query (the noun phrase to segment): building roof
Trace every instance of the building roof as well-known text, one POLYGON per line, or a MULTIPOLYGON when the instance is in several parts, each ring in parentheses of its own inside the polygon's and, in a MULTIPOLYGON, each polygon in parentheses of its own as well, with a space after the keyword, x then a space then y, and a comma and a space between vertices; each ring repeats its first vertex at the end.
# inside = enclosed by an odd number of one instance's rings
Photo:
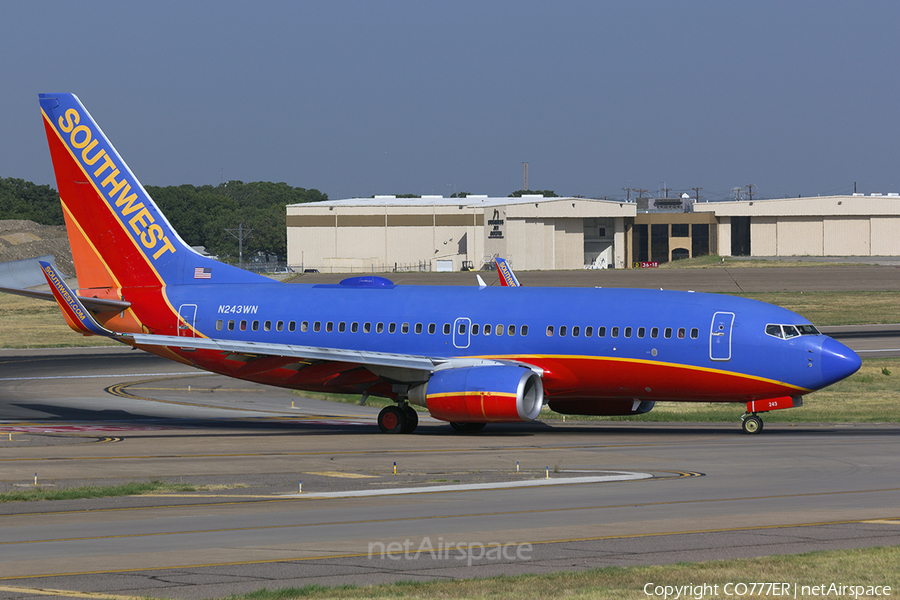
POLYGON ((900 215, 900 195, 894 194, 865 196, 861 194, 854 195, 793 198, 695 203, 693 207, 694 212, 714 212, 717 217, 732 216, 781 217, 798 216, 857 216, 900 215))
POLYGON ((588 198, 562 197, 545 197, 541 195, 525 195, 521 197, 490 197, 486 195, 469 195, 464 198, 452 198, 440 196, 427 196, 412 198, 399 198, 395 196, 376 196, 372 198, 355 198, 296 204, 288 206, 325 207, 333 207, 337 206, 350 207, 410 206, 463 206, 471 208, 515 205, 520 204, 547 203, 563 201, 573 201, 622 204, 622 201, 617 201, 588 198))

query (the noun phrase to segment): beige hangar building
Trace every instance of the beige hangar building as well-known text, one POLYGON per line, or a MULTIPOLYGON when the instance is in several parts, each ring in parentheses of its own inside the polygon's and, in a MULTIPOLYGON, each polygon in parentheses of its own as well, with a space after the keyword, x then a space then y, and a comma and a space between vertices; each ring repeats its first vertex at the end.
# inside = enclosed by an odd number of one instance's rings
POLYGON ((855 194, 847 196, 832 196, 743 201, 699 203, 693 207, 695 213, 704 212, 714 214, 718 225, 718 254, 722 256, 747 256, 766 257, 791 256, 900 256, 900 194, 855 194))
POLYGON ((595 268, 629 268, 644 261, 658 262, 711 253, 727 256, 900 256, 900 194, 853 195, 722 202, 698 202, 680 209, 638 211, 634 202, 566 197, 524 196, 520 198, 473 196, 462 198, 377 196, 373 198, 338 200, 287 206, 287 234, 288 264, 295 269, 317 269, 324 272, 388 272, 398 270, 458 271, 464 268, 481 269, 499 255, 509 259, 516 270, 539 270, 595 268))
POLYGON ((627 261, 625 236, 627 223, 635 217, 635 204, 625 202, 565 197, 524 196, 520 198, 500 198, 470 195, 466 198, 377 196, 373 198, 338 200, 287 206, 287 234, 288 264, 295 269, 315 268, 325 272, 380 272, 398 270, 458 271, 464 268, 480 269, 497 255, 506 258, 519 270, 581 269, 586 263, 600 267, 625 268, 627 261))

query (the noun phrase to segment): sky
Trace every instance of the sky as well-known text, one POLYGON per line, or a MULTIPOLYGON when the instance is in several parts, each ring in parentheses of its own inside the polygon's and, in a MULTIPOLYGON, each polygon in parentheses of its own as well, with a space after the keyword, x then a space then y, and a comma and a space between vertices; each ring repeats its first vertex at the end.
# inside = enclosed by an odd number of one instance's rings
POLYGON ((156 1, 152 2, 0 0, 0 175, 55 186, 36 94, 43 92, 75 92, 144 185, 217 184, 230 180, 283 182, 324 192, 332 199, 403 193, 449 195, 455 192, 504 196, 523 187, 522 162, 529 162, 529 188, 577 196, 625 198, 625 188, 693 194, 695 186, 704 200, 732 199, 733 188, 750 186, 758 199, 850 193, 899 192, 900 3, 811 1, 473 1, 156 1))

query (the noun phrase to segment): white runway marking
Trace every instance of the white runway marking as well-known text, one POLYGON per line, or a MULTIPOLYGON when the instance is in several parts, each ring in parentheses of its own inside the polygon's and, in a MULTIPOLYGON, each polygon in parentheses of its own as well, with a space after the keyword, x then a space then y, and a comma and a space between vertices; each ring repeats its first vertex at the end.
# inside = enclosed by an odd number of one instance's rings
POLYGON ((653 478, 651 474, 635 472, 609 472, 615 474, 600 476, 570 477, 543 479, 538 479, 515 482, 507 482, 432 486, 400 488, 381 490, 369 490, 292 494, 279 495, 279 497, 320 499, 326 498, 385 496, 440 492, 453 492, 511 488, 551 486, 558 485, 597 483, 619 481, 629 481, 653 478))

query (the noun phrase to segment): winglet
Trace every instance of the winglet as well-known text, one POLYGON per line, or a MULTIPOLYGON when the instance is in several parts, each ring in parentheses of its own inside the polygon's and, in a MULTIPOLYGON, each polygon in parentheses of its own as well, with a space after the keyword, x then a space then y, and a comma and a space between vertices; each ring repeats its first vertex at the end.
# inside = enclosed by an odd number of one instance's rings
POLYGON ((511 268, 505 259, 500 257, 496 257, 495 261, 500 279, 501 286, 516 287, 521 287, 511 268))
POLYGON ((39 261, 45 277, 56 300, 61 309, 68 324, 72 329, 85 335, 96 335, 108 337, 116 337, 115 333, 105 328, 97 322, 50 263, 39 261))

